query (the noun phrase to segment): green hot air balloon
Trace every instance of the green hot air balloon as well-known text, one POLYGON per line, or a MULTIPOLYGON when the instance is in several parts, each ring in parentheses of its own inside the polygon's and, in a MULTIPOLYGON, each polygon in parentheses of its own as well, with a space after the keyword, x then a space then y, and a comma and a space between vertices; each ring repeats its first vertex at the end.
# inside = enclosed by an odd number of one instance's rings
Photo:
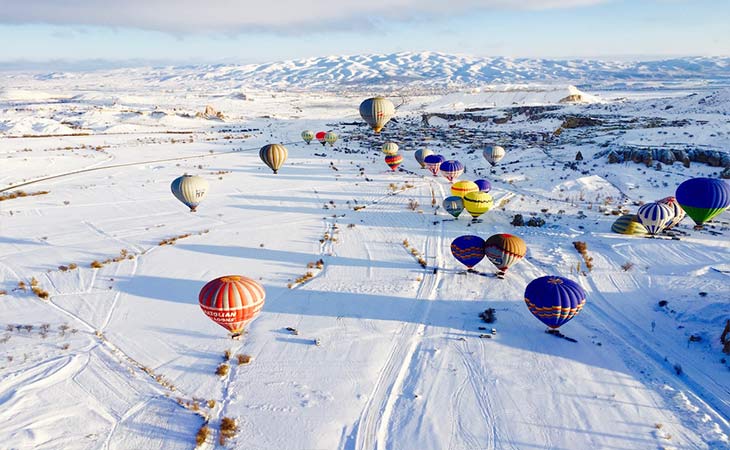
POLYGON ((315 135, 313 131, 309 130, 304 130, 301 134, 302 139, 308 144, 314 139, 315 135))

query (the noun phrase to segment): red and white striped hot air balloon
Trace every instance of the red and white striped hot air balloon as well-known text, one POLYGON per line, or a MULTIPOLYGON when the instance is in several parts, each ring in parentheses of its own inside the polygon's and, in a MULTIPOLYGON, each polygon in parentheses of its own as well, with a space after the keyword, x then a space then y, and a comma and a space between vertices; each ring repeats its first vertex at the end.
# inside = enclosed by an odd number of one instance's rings
POLYGON ((259 283, 247 277, 235 275, 229 275, 214 279, 206 284, 199 293, 199 304, 204 313, 212 320, 232 333, 231 337, 236 338, 242 334, 244 327, 258 315, 264 305, 265 295, 265 290, 259 283))

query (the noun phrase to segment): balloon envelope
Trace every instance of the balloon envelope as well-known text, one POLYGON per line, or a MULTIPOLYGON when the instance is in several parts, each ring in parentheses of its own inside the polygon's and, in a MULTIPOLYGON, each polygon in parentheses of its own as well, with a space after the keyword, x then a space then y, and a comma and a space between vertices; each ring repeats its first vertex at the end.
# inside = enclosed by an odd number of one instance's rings
POLYGON ((325 140, 326 134, 326 132, 322 131, 318 132, 317 132, 315 136, 318 141, 324 146, 326 143, 326 138, 325 140))
POLYGON ((704 178, 694 178, 684 181, 677 189, 675 195, 678 202, 684 210, 695 222, 699 226, 725 211, 730 205, 730 185, 725 181, 720 179, 704 178))
POLYGON ((454 160, 448 160, 441 163, 440 168, 441 174, 450 182, 452 182, 460 176, 464 171, 464 167, 462 163, 458 161, 454 160))
POLYGON ((443 206, 446 211, 454 217, 458 218, 464 208, 464 206, 462 198, 458 196, 450 196, 443 200, 443 206))
POLYGON ((504 272, 525 256, 527 249, 525 242, 520 237, 509 234, 496 234, 485 240, 485 255, 498 269, 504 272))
POLYGON ((484 240, 477 236, 471 235, 459 236, 451 242, 451 252, 456 259, 470 269, 481 261, 484 257, 484 240))
POLYGON ((490 192, 492 187, 490 182, 487 180, 483 179, 479 179, 474 181, 474 182, 478 187, 480 191, 485 192, 490 192))
POLYGON ((627 214, 620 217, 612 224, 611 228, 612 232, 629 235, 641 235, 648 234, 648 230, 640 223, 637 214, 627 214))
POLYGON ((313 140, 315 136, 314 132, 309 130, 304 130, 301 134, 302 139, 308 144, 313 140))
POLYGON ((325 134, 325 142, 333 146, 334 144, 338 139, 338 135, 335 133, 330 131, 325 134))
POLYGON ((244 327, 258 315, 264 305, 265 297, 265 290, 260 284, 249 278, 236 275, 229 275, 214 279, 206 284, 199 293, 199 304, 204 313, 213 321, 230 331, 235 335, 242 333, 244 327))
POLYGON ((677 225, 686 217, 686 213, 679 203, 677 201, 675 197, 671 196, 662 199, 657 202, 662 203, 669 207, 673 214, 673 217, 665 228, 670 229, 677 225))
POLYGON ((395 114, 395 107, 391 101, 383 97, 375 97, 364 100, 360 105, 359 110, 361 116, 369 126, 373 129, 375 133, 379 133, 385 125, 395 114))
POLYGON ((387 142, 382 145, 382 152, 388 156, 393 156, 397 154, 399 148, 397 144, 393 142, 387 142))
POLYGON ((493 204, 493 200, 490 194, 484 192, 476 191, 467 193, 463 198, 465 208, 474 219, 476 219, 491 208, 493 204))
POLYGON ((466 180, 458 181, 451 186, 451 192, 453 196, 457 196, 463 198, 467 193, 471 192, 475 192, 479 191, 478 186, 474 182, 466 180))
POLYGON ((637 215, 640 222, 647 230, 649 234, 654 235, 662 231, 671 221, 674 215, 671 209, 667 205, 656 202, 643 204, 637 211, 637 215))
POLYGON ((385 159, 386 164, 390 167, 392 171, 395 171, 399 166, 402 163, 403 159, 401 155, 397 155, 390 156, 386 156, 385 159))
POLYGON ((435 154, 429 149, 418 149, 414 154, 414 156, 417 161, 421 166, 422 168, 426 168, 426 164, 425 164, 424 160, 427 156, 435 154))
POLYGON ((186 174, 173 180, 171 184, 171 190, 173 194, 177 199, 190 208, 191 212, 195 212, 197 207, 207 194, 209 187, 208 181, 201 177, 186 174))
POLYGON ((429 171, 435 176, 437 176, 441 165, 445 160, 444 156, 432 154, 425 157, 424 159, 424 163, 429 171))
POLYGON ((558 276, 544 276, 530 282, 525 291, 525 303, 532 314, 549 327, 555 329, 565 324, 579 313, 585 304, 586 300, 586 295, 583 289, 574 281, 558 276))
POLYGON ((506 152, 504 148, 500 146, 488 146, 484 149, 483 154, 484 158, 493 166, 497 164, 500 160, 504 158, 506 152))
POLYGON ((262 147, 259 153, 260 158, 267 166, 271 168, 274 174, 278 173, 278 170, 286 160, 288 156, 288 151, 282 144, 269 144, 263 147, 262 147))

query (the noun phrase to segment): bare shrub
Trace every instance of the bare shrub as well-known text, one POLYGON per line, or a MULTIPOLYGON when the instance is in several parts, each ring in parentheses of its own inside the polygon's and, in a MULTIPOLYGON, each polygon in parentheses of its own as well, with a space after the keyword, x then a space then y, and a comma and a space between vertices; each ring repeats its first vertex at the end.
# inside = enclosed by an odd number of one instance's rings
POLYGON ((220 425, 220 442, 222 446, 228 438, 229 439, 234 438, 238 430, 238 426, 236 420, 232 418, 228 417, 222 417, 220 425))
POLYGON ((230 367, 228 364, 222 363, 217 368, 215 374, 221 377, 225 377, 229 372, 230 367))
POLYGON ((238 365, 246 365, 250 364, 253 358, 249 355, 245 354, 238 354, 237 357, 238 365))
POLYGON ((208 424, 204 424, 198 431, 196 435, 196 447, 199 447, 205 443, 208 439, 210 432, 210 428, 206 425, 208 424))

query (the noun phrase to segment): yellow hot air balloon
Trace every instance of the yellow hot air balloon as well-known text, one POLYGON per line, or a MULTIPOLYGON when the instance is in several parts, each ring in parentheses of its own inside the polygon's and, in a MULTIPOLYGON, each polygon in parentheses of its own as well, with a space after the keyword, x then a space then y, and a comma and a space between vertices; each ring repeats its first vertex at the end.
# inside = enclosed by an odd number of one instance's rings
POLYGON ((314 139, 315 135, 313 131, 309 130, 304 130, 301 134, 302 139, 308 144, 314 139))
POLYGON ((364 100, 360 105, 359 110, 361 116, 368 124, 373 129, 375 133, 379 133, 385 125, 395 114, 395 107, 391 101, 383 97, 375 97, 364 100))
POLYGON ((488 211, 493 205, 493 200, 490 194, 485 192, 477 191, 468 193, 463 197, 464 207, 475 220, 484 213, 488 211))
POLYGON ((332 146, 334 145, 338 138, 338 135, 335 133, 330 131, 325 134, 325 142, 332 146))
POLYGON ((201 177, 186 174, 175 179, 171 185, 171 190, 174 196, 184 204, 189 207, 191 212, 196 212, 196 209, 199 204, 205 197, 209 188, 208 181, 201 177))
POLYGON ((479 188, 477 184, 471 181, 466 180, 458 181, 451 186, 451 191, 452 195, 457 196, 463 198, 467 193, 474 192, 478 192, 479 188))
POLYGON ((287 149, 282 144, 269 144, 261 148, 259 155, 261 159, 267 166, 271 168, 274 174, 277 174, 278 170, 286 160, 288 155, 287 149))
POLYGON ((385 155, 390 156, 395 156, 398 152, 399 147, 396 143, 392 142, 387 142, 382 145, 382 151, 385 155))

